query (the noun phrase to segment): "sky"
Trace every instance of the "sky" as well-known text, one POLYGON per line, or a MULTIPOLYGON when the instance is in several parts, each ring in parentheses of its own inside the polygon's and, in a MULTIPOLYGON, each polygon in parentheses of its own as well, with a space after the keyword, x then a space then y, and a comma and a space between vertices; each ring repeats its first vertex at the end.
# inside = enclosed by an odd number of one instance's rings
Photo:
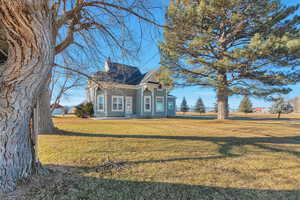
MULTIPOLYGON (((120 62, 126 64, 130 64, 138 67, 144 73, 152 69, 159 67, 160 57, 159 52, 157 46, 159 40, 163 40, 161 36, 158 36, 151 30, 148 32, 147 28, 144 32, 145 37, 143 38, 142 47, 139 53, 138 58, 132 59, 123 59, 119 57, 115 57, 111 56, 111 60, 116 62, 120 62)), ((177 97, 177 106, 179 106, 184 96, 186 98, 188 105, 193 106, 196 102, 199 97, 201 97, 206 107, 212 107, 216 101, 216 95, 213 89, 197 87, 187 87, 183 88, 176 88, 171 91, 171 94, 177 97)), ((77 105, 81 103, 85 100, 86 96, 85 87, 82 87, 73 89, 69 92, 68 96, 61 99, 61 105, 68 106, 72 106, 77 105)), ((254 107, 269 107, 273 103, 257 98, 251 98, 252 103, 254 107)), ((300 82, 299 84, 289 87, 293 90, 289 94, 285 96, 286 100, 300 95, 300 82)), ((229 98, 229 104, 232 109, 236 109, 239 105, 242 98, 241 96, 233 96, 229 98)), ((163 22, 164 14, 163 10, 159 10, 155 12, 155 17, 157 17, 159 22, 163 22)), ((297 0, 282 0, 283 4, 288 5, 294 5, 300 2, 297 0)), ((102 66, 104 61, 103 59, 99 60, 99 66, 102 66)), ((163 4, 166 5, 167 3, 163 0, 163 4)))

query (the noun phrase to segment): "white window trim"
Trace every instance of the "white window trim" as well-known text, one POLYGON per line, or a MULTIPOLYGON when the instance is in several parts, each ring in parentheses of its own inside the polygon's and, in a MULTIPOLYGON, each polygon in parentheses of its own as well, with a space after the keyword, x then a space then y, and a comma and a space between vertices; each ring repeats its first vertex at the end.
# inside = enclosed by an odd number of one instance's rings
POLYGON ((152 106, 151 98, 152 100, 151 96, 144 96, 144 111, 147 112, 151 112, 152 106), (150 99, 149 104, 150 104, 149 109, 146 109, 146 99, 150 99))
POLYGON ((155 106, 156 110, 156 112, 163 113, 165 110, 165 101, 163 96, 156 96, 155 106), (162 111, 158 111, 157 108, 157 101, 158 99, 162 99, 163 109, 162 111))
POLYGON ((161 91, 160 92, 164 91, 164 88, 157 88, 157 91, 161 91))
POLYGON ((104 112, 105 108, 105 102, 106 104, 104 95, 98 95, 96 101, 96 105, 97 111, 102 112, 104 112), (103 109, 99 109, 99 97, 103 97, 103 109))
POLYGON ((125 112, 129 114, 132 114, 133 112, 133 97, 131 96, 126 96, 125 99, 125 112), (128 101, 127 103, 128 99, 130 99, 131 103, 131 111, 129 112, 127 112, 127 105, 128 101))
POLYGON ((124 96, 112 96, 111 102, 112 112, 123 112, 124 110, 124 96), (114 109, 113 106, 113 99, 115 98, 121 98, 122 100, 122 108, 120 109, 119 110, 117 105, 117 109, 114 109))

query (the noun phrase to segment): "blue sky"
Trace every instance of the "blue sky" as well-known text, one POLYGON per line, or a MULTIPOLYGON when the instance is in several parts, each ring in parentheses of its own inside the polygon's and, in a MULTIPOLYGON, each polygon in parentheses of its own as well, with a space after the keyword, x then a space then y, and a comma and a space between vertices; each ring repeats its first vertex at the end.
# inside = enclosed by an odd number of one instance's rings
MULTIPOLYGON (((142 72, 146 72, 154 68, 159 67, 160 58, 157 46, 158 41, 153 38, 153 34, 148 33, 152 36, 147 37, 147 30, 145 30, 146 36, 143 41, 142 46, 138 59, 132 59, 134 60, 127 59, 123 59, 119 57, 111 57, 112 60, 118 62, 122 62, 126 64, 131 64, 139 67, 142 72)), ((203 100, 206 107, 212 107, 216 100, 215 97, 215 92, 213 89, 197 87, 188 87, 184 88, 176 88, 170 93, 177 97, 177 105, 180 105, 183 97, 186 97, 187 101, 190 106, 194 105, 198 97, 201 97, 203 100)), ((77 105, 85 100, 85 92, 84 88, 76 88, 69 92, 68 98, 62 98, 61 103, 63 105, 77 105)), ((252 103, 256 107, 267 107, 272 104, 261 99, 255 98, 251 98, 252 103)), ((300 95, 300 84, 291 87, 293 91, 284 97, 287 99, 292 98, 296 96, 300 95)), ((238 96, 233 96, 229 98, 229 103, 231 108, 237 108, 242 97, 238 96)), ((297 0, 283 0, 282 2, 287 5, 294 5, 300 2, 297 0)), ((164 14, 162 11, 158 11, 155 14, 159 19, 162 23, 164 14)), ((99 66, 103 65, 103 58, 101 61, 99 58, 99 66)), ((166 4, 166 1, 163 1, 163 4, 166 4)), ((162 39, 161 37, 158 39, 162 39)))

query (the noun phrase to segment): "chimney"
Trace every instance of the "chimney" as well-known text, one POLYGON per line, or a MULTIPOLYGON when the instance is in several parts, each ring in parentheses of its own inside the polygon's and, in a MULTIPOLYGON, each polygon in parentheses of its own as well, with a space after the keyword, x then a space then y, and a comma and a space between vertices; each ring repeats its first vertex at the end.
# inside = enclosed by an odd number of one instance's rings
POLYGON ((108 72, 110 68, 110 65, 111 61, 110 57, 108 57, 105 62, 104 69, 105 72, 108 72))

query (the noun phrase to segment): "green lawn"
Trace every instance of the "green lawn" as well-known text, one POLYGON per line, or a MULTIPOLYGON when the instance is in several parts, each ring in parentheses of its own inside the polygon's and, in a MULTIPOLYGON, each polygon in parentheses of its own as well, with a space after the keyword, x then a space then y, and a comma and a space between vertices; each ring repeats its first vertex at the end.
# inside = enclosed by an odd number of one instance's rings
POLYGON ((61 131, 51 135, 40 135, 39 140, 39 157, 44 166, 53 170, 49 175, 37 176, 28 182, 20 185, 17 191, 18 195, 26 199, 82 199, 135 199, 139 200, 194 199, 234 199, 238 200, 251 199, 300 199, 300 117, 294 116, 284 116, 282 120, 271 119, 269 115, 260 116, 254 115, 234 116, 233 120, 223 121, 212 120, 210 115, 197 118, 182 117, 178 119, 140 119, 118 120, 93 120, 68 117, 55 118, 55 124, 61 131), (108 162, 116 163, 116 167, 104 169, 98 167, 108 162))

